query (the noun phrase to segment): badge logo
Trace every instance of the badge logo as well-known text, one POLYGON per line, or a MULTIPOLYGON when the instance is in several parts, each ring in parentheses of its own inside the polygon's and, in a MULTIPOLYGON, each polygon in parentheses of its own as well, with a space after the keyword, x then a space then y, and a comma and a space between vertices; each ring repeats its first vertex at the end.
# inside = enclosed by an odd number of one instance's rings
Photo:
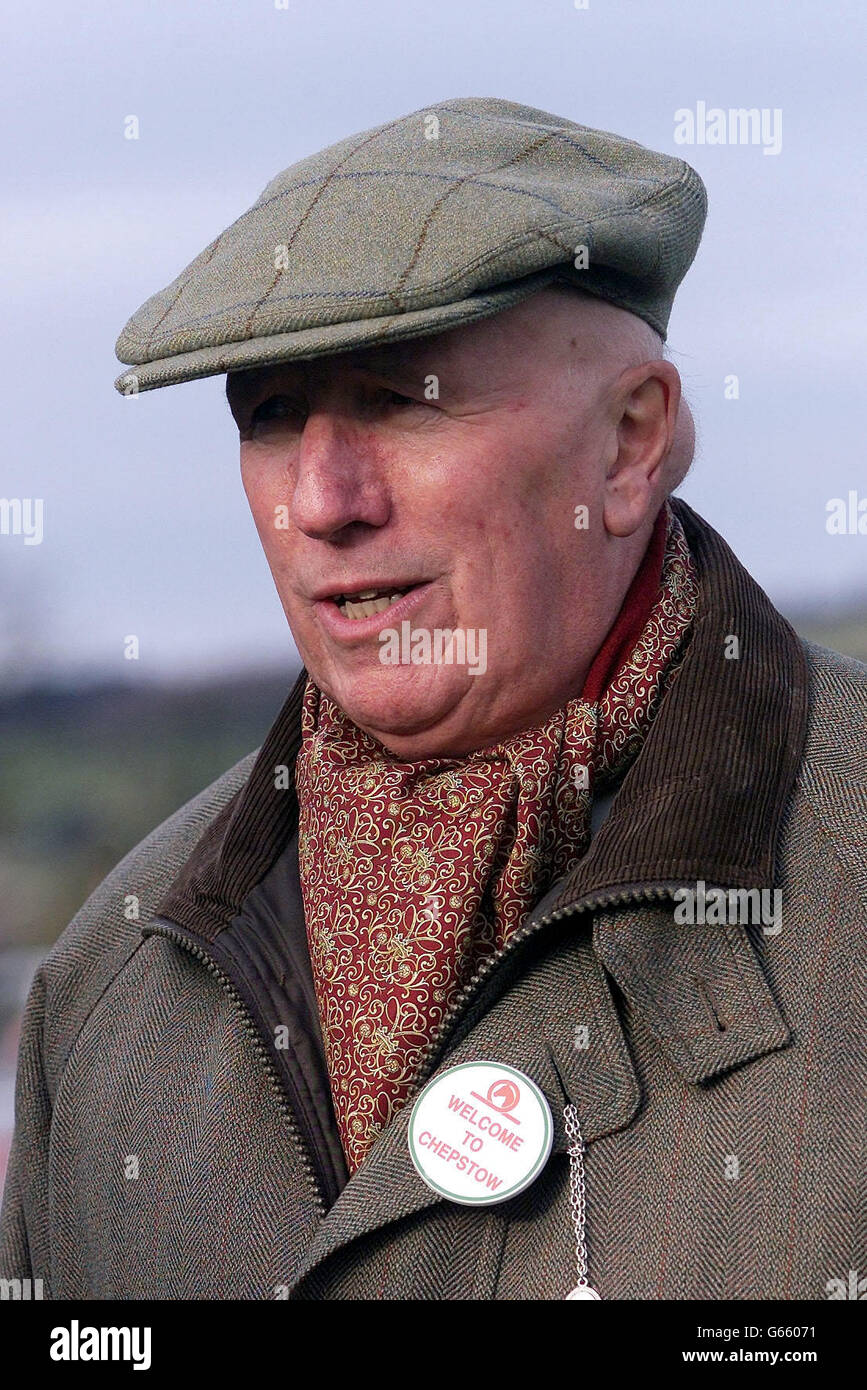
POLYGON ((549 1158, 553 1140, 552 1114, 544 1094, 528 1076, 505 1064, 484 1061, 455 1065, 429 1082, 416 1101, 410 1117, 408 1140, 411 1159, 421 1178, 431 1189, 454 1202, 469 1205, 486 1205, 501 1202, 519 1193, 534 1181, 549 1158))

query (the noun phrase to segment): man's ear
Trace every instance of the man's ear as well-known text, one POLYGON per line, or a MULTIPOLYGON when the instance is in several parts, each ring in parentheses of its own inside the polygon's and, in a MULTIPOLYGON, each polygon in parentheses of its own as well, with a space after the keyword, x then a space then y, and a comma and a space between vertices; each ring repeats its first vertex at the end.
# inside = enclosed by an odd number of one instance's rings
POLYGON ((680 376, 672 363, 657 359, 626 370, 619 379, 612 398, 612 444, 606 464, 603 514, 606 528, 610 534, 623 537, 632 535, 655 516, 668 490, 664 466, 675 441, 681 394, 680 376))

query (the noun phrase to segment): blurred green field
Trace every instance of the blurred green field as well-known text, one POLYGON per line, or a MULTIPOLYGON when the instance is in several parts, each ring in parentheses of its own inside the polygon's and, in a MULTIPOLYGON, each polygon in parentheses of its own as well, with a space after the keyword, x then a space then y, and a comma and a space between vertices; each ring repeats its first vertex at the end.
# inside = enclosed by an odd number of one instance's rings
MULTIPOLYGON (((91 890, 128 850, 162 820, 248 752, 259 746, 292 685, 295 672, 284 675, 226 680, 194 686, 104 686, 74 690, 38 689, 0 699, 0 949, 51 944, 91 890)), ((804 637, 867 661, 867 613, 862 611, 828 620, 816 616, 791 620, 804 637)))
POLYGON ((38 689, 0 700, 0 948, 51 943, 87 895, 123 855, 165 817, 247 753, 258 746, 273 721, 295 677, 290 670, 285 678, 237 679, 207 686, 165 687, 104 686, 74 691, 38 689))

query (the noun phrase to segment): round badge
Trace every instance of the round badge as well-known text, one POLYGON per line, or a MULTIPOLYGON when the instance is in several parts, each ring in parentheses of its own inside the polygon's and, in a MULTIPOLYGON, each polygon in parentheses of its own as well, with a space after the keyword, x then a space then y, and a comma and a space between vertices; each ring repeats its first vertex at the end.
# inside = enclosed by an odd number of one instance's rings
POLYGON ((454 1066, 429 1082, 416 1101, 410 1117, 408 1141, 413 1164, 424 1182, 438 1194, 460 1204, 479 1205, 501 1202, 519 1193, 535 1180, 550 1155, 553 1138, 553 1122, 548 1102, 538 1086, 522 1072, 500 1063, 481 1061, 454 1066))

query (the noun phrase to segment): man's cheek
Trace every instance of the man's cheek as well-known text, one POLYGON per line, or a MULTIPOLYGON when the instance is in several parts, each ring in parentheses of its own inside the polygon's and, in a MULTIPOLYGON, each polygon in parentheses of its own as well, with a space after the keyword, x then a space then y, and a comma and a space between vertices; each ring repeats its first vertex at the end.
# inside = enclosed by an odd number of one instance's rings
POLYGON ((285 551, 292 527, 288 504, 282 500, 265 492, 250 498, 252 516, 262 545, 269 556, 275 556, 285 551))

